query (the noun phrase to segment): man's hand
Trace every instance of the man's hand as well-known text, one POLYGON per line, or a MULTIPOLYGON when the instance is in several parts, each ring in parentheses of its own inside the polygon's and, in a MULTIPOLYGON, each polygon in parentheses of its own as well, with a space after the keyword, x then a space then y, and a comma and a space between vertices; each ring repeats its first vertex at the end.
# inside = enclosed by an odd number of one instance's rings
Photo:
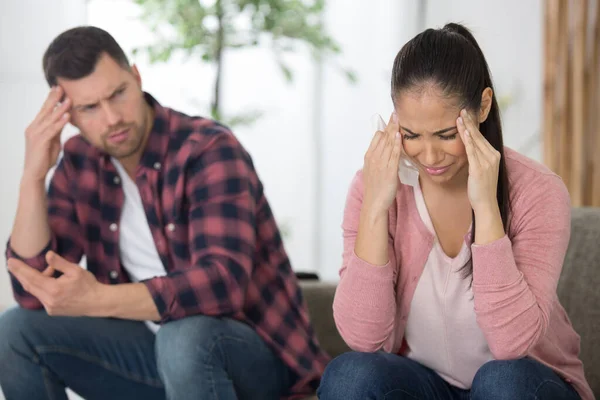
POLYGON ((12 258, 8 260, 8 269, 22 285, 25 290, 37 298, 43 305, 48 315, 59 316, 99 316, 96 311, 100 302, 101 291, 104 285, 98 282, 92 273, 50 251, 45 255, 48 266, 42 273, 18 260, 12 258), (58 278, 53 277, 55 271, 59 271, 64 274, 58 278))
POLYGON ((70 118, 68 111, 72 105, 69 98, 63 98, 64 92, 60 86, 54 86, 50 92, 44 104, 36 117, 27 128, 25 133, 26 141, 25 162, 23 178, 24 181, 43 182, 47 173, 56 162, 61 149, 60 134, 70 118))

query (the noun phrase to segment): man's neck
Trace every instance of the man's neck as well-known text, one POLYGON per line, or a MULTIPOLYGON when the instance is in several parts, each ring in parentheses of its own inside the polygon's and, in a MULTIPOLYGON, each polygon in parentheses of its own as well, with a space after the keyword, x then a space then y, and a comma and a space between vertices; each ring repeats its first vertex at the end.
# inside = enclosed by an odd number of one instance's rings
POLYGON ((141 145, 138 151, 134 154, 122 159, 119 159, 119 161, 127 172, 130 177, 135 180, 137 169, 148 142, 153 125, 154 119, 154 110, 152 106, 146 103, 145 102, 146 107, 145 108, 145 128, 143 140, 141 145))

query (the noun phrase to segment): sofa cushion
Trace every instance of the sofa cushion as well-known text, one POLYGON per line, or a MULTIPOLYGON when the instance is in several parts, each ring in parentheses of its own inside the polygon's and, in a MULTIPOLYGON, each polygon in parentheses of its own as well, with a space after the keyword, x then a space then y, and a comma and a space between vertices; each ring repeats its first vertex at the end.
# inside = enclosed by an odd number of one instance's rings
POLYGON ((600 396, 600 208, 573 208, 572 213, 572 224, 571 237, 558 287, 558 295, 561 303, 564 307, 576 331, 581 337, 581 348, 580 357, 583 361, 587 380, 596 396, 600 396))
POLYGON ((315 281, 301 281, 301 287, 308 306, 308 311, 319 341, 323 349, 333 358, 342 353, 350 350, 339 334, 335 325, 332 308, 336 285, 333 283, 326 283, 315 281))

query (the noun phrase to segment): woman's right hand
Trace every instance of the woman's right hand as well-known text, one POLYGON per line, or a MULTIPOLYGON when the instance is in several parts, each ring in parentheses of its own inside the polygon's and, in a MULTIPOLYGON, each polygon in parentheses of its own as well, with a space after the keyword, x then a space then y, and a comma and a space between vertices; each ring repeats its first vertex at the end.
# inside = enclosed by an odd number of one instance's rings
POLYGON ((386 214, 396 195, 399 179, 398 173, 400 158, 402 147, 402 139, 399 131, 399 127, 396 114, 392 113, 389 122, 383 131, 377 131, 374 136, 364 158, 363 175, 364 190, 363 209, 376 214, 386 214))

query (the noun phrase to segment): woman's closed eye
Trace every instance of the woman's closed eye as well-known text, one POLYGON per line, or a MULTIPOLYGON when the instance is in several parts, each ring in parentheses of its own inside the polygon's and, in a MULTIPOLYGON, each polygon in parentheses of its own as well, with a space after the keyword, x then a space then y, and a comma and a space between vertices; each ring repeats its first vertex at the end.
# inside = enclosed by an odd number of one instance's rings
POLYGON ((454 133, 449 135, 442 135, 438 137, 443 140, 452 140, 456 139, 457 135, 457 132, 454 133))
MULTIPOLYGON (((457 131, 455 133, 447 135, 435 135, 437 136, 442 140, 452 140, 456 139, 457 135, 457 131)), ((403 136, 403 139, 408 140, 413 140, 418 138, 422 135, 416 134, 405 133, 403 136)))

